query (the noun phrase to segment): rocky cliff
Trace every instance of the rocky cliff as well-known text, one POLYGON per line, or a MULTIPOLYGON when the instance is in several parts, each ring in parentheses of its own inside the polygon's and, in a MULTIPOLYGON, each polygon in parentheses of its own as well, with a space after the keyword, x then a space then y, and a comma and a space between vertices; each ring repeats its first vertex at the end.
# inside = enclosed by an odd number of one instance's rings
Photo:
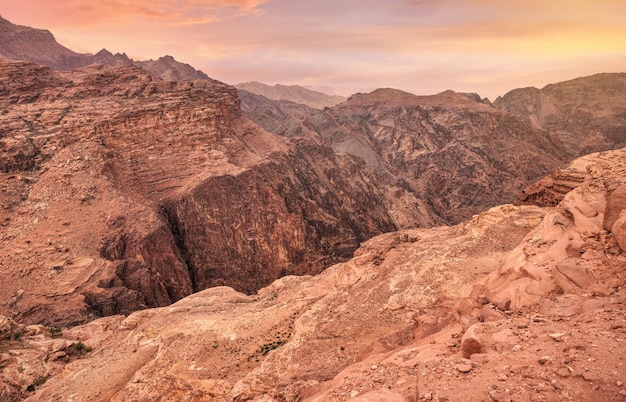
POLYGON ((36 326, 25 327, 6 319, 2 323, 4 340, 2 396, 7 400, 30 396, 30 400, 63 400, 77 394, 86 400, 166 399, 170 400, 265 401, 296 400, 314 401, 529 400, 622 400, 626 393, 622 343, 626 329, 625 254, 619 238, 623 224, 616 220, 608 231, 604 226, 608 217, 623 216, 626 149, 588 156, 568 167, 584 177, 579 186, 569 191, 555 208, 505 205, 488 210, 457 226, 407 230, 378 236, 363 244, 352 260, 333 266, 317 276, 284 277, 250 297, 225 286, 204 290, 167 307, 100 319, 83 326, 51 332, 36 326))
POLYGON ((0 130, 2 253, 0 264, 6 276, 0 293, 5 303, 0 309, 28 323, 74 324, 103 315, 125 313, 148 306, 164 306, 207 287, 226 284, 249 294, 279 277, 290 274, 318 273, 330 264, 349 258, 360 243, 375 235, 408 226, 432 226, 439 222, 411 192, 403 189, 353 156, 335 154, 332 149, 303 138, 292 141, 268 133, 242 117, 235 88, 211 80, 172 82, 156 80, 144 70, 134 66, 107 68, 96 65, 70 72, 57 72, 27 62, 4 62, 0 64, 0 109, 5 123, 0 130))
POLYGON ((626 73, 604 73, 548 85, 542 89, 528 88, 515 89, 495 101, 494 105, 498 108, 520 116, 535 127, 546 130, 553 139, 560 141, 570 156, 579 156, 587 153, 618 148, 626 146, 626 133, 625 129, 626 115, 626 73))

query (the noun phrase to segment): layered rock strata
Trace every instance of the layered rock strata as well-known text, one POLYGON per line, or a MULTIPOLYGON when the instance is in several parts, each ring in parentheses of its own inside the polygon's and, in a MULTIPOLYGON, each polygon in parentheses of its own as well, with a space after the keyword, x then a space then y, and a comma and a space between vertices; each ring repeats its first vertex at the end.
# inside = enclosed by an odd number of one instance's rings
POLYGON ((7 278, 1 292, 4 300, 10 300, 19 289, 26 292, 17 302, 5 304, 1 309, 29 323, 74 324, 99 316, 133 311, 144 307, 165 305, 206 287, 227 284, 249 294, 283 275, 316 273, 335 262, 348 259, 361 242, 373 236, 405 226, 431 226, 440 222, 428 209, 425 202, 354 157, 338 154, 307 139, 290 141, 266 132, 242 117, 236 89, 216 81, 163 82, 137 67, 104 68, 96 65, 62 74, 24 61, 0 63, 0 105, 5 123, 0 130, 0 160, 2 164, 2 269, 7 278))

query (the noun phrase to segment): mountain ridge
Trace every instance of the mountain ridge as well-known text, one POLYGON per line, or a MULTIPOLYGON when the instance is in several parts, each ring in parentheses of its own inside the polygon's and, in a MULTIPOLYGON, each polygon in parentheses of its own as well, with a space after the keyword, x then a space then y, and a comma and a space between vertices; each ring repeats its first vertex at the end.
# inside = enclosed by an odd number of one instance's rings
POLYGON ((236 88, 259 95, 261 95, 269 99, 278 101, 283 100, 306 105, 316 109, 323 109, 327 107, 333 106, 346 100, 344 96, 330 95, 317 91, 305 88, 298 85, 288 85, 276 84, 273 86, 254 81, 234 84, 236 88))
POLYGON ((131 59, 124 53, 118 53, 114 54, 105 49, 101 50, 94 55, 86 53, 77 53, 58 43, 50 31, 33 28, 14 24, 0 16, 0 59, 19 60, 29 61, 44 65, 56 70, 69 70, 86 66, 95 63, 107 66, 120 66, 137 65, 153 73, 160 78, 168 81, 179 80, 208 79, 207 75, 187 64, 178 62, 171 56, 163 56, 156 60, 136 61, 131 59))

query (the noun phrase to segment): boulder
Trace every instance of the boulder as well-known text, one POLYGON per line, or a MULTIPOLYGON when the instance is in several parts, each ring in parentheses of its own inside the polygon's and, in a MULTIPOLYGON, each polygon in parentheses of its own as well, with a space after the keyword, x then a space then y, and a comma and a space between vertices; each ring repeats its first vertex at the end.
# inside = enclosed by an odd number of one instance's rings
POLYGON ((612 232, 613 226, 620 217, 623 210, 626 210, 626 183, 620 185, 609 195, 604 215, 603 228, 612 232))

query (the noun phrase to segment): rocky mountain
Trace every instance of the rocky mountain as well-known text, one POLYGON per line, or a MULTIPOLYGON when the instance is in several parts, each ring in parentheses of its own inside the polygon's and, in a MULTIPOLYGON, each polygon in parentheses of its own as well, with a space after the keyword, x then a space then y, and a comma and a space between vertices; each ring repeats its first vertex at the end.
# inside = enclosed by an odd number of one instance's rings
POLYGON ((360 158, 334 153, 332 149, 304 138, 291 140, 268 133, 243 117, 236 89, 213 80, 170 82, 157 80, 137 66, 108 68, 97 65, 62 73, 28 62, 0 62, 0 108, 4 124, 0 129, 0 223, 0 269, 4 271, 0 311, 26 323, 75 324, 101 316, 166 305, 207 287, 226 285, 250 294, 286 274, 316 274, 333 263, 350 258, 361 242, 379 234, 403 227, 432 226, 441 222, 416 195, 367 166, 360 158))
POLYGON ((137 65, 151 72, 156 76, 168 81, 203 79, 208 79, 207 75, 189 65, 174 60, 172 56, 164 56, 157 60, 139 61, 132 60, 125 54, 118 53, 114 54, 104 49, 94 55, 77 53, 59 44, 49 31, 13 24, 0 16, 0 59, 29 61, 49 67, 55 70, 69 70, 90 65, 95 63, 106 66, 124 66, 137 65))
POLYGON ((57 43, 52 34, 48 31, 13 24, 0 16, 0 58, 12 60, 29 60, 39 64, 46 65, 55 69, 71 69, 86 65, 84 61, 89 55, 77 53, 57 43))
POLYGON ((494 105, 498 108, 520 116, 535 127, 543 129, 554 139, 561 142, 570 156, 579 156, 587 153, 618 148, 626 146, 626 73, 604 73, 548 85, 541 89, 533 88, 524 88, 512 90, 503 97, 496 99, 494 105))
POLYGON ((587 156, 563 169, 584 179, 554 207, 502 205, 455 226, 406 230, 377 236, 364 243, 351 260, 333 266, 316 276, 286 276, 250 296, 226 287, 211 288, 182 299, 171 306, 103 318, 72 328, 50 329, 37 325, 25 326, 5 317, 0 321, 3 400, 64 400, 76 397, 92 401, 124 400, 309 401, 578 400, 621 401, 625 394, 626 373, 623 369, 626 296, 626 222, 624 218, 626 186, 626 148, 587 156))
POLYGON ((269 132, 286 137, 302 136, 303 132, 304 123, 307 118, 317 113, 319 110, 304 104, 285 100, 273 100, 261 95, 239 89, 239 94, 243 114, 248 118, 269 132))
POLYGON ((338 95, 330 95, 317 91, 309 89, 296 85, 285 85, 277 84, 272 86, 253 81, 234 85, 237 89, 259 95, 272 100, 283 101, 288 101, 299 104, 302 104, 315 109, 324 109, 322 108, 333 106, 346 100, 346 98, 338 95))
POLYGON ((323 111, 316 111, 242 95, 242 108, 246 116, 267 130, 291 138, 310 138, 333 149, 337 153, 353 155, 364 160, 368 166, 402 185, 421 199, 427 200, 429 210, 447 223, 457 223, 489 207, 513 200, 526 186, 564 163, 565 153, 560 143, 549 137, 546 132, 532 127, 517 116, 498 110, 476 96, 449 91, 433 96, 417 96, 394 89, 380 89, 368 94, 356 94, 346 101, 323 111))

